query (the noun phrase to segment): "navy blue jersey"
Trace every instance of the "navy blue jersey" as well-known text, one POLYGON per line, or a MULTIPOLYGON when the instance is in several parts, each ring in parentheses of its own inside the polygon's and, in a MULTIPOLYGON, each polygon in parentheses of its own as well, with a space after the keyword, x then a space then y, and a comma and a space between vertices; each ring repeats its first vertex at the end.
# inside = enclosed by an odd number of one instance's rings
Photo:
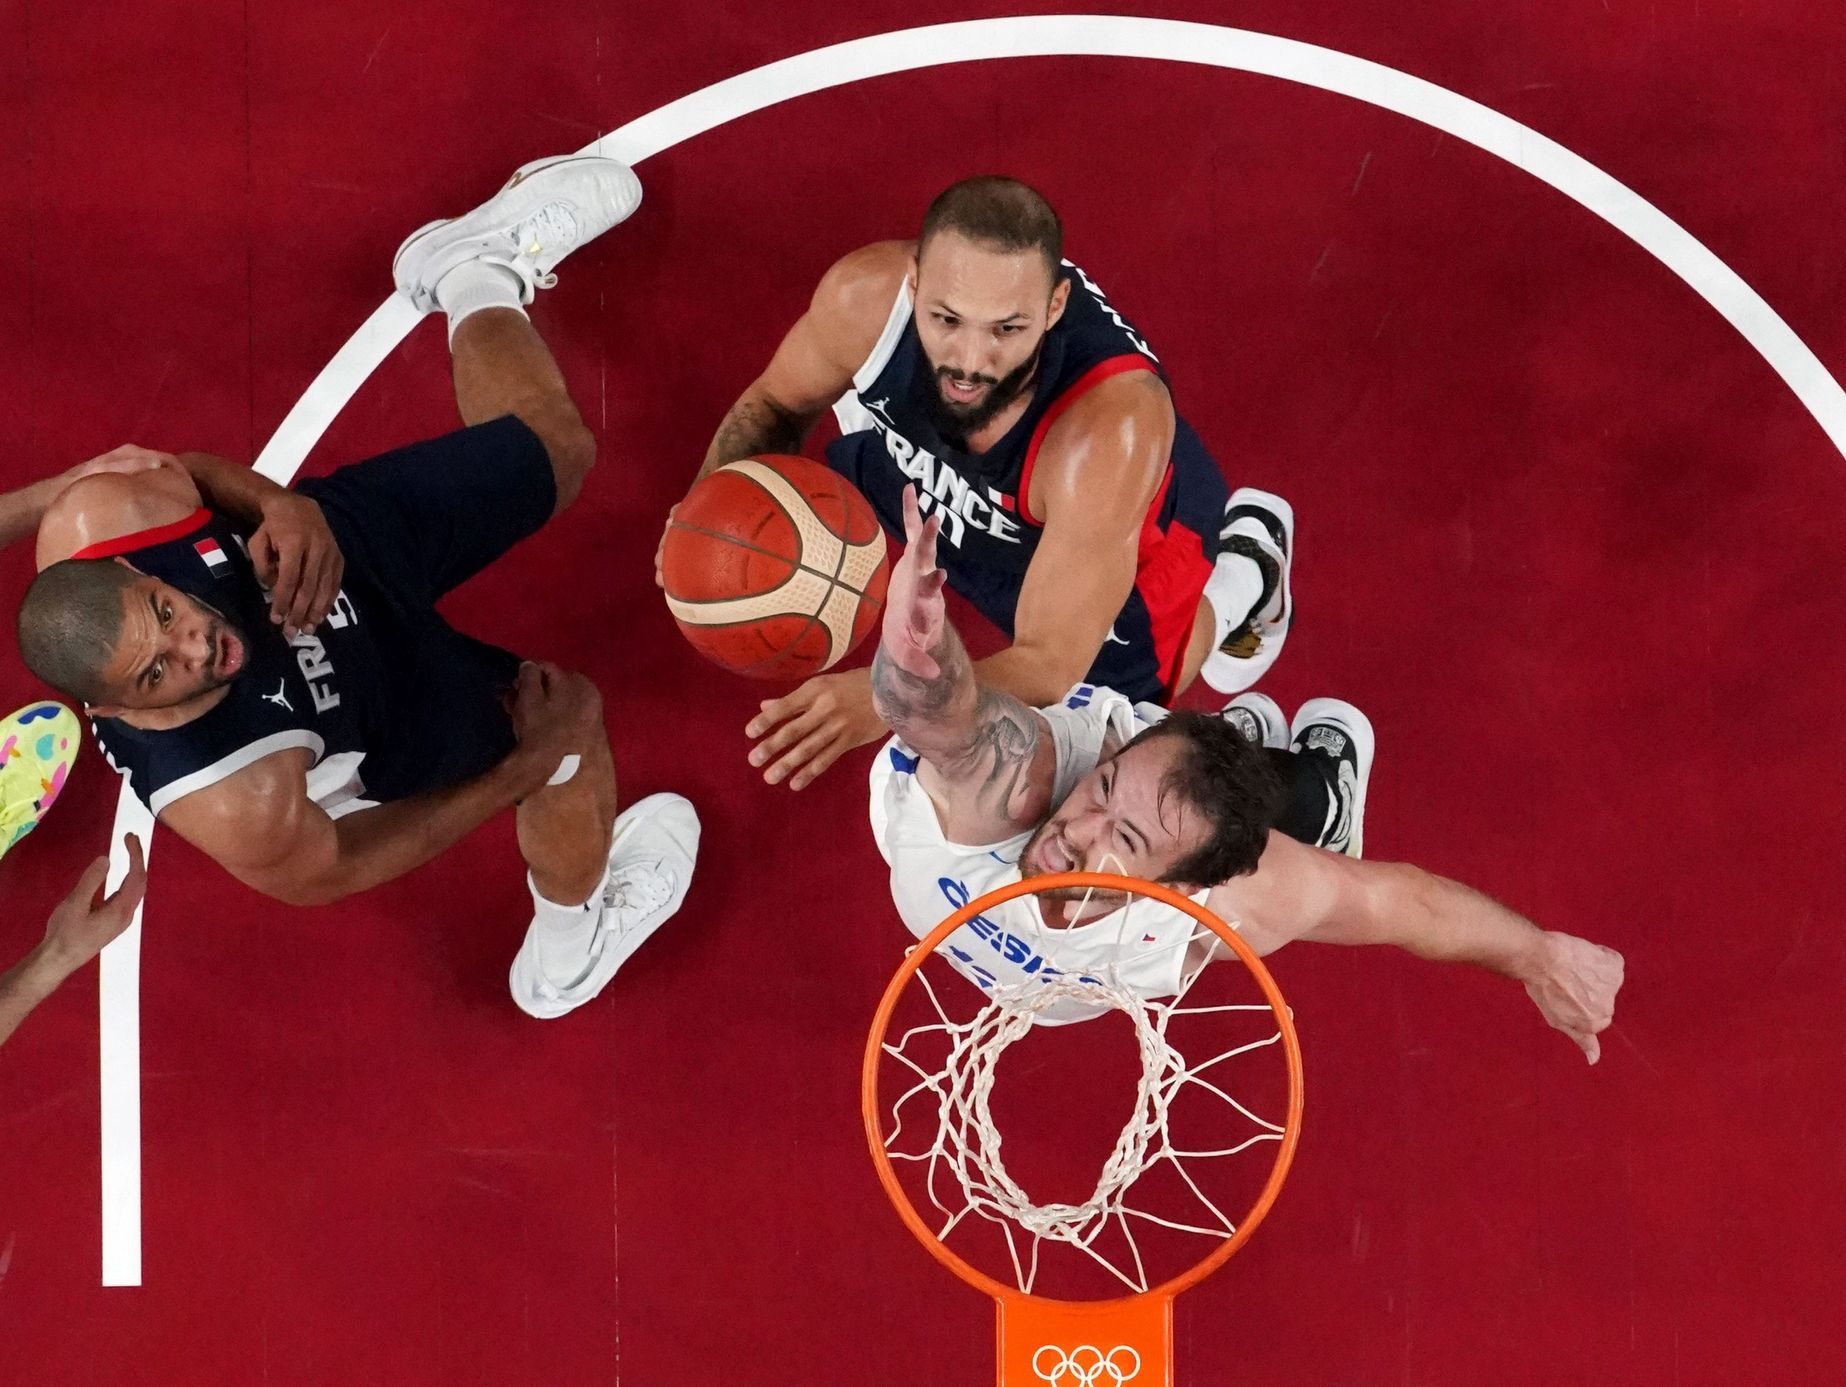
POLYGON ((378 706, 381 674, 370 612, 361 612, 347 588, 316 633, 287 642, 269 619, 268 603, 244 549, 243 537, 223 518, 201 509, 183 522, 86 550, 79 557, 123 556, 139 571, 157 578, 222 614, 244 638, 247 659, 220 702, 181 729, 150 731, 113 718, 92 718, 99 747, 141 800, 155 813, 185 794, 215 782, 269 754, 289 748, 307 748, 318 772, 310 792, 330 812, 355 806, 365 792, 357 772, 369 745, 367 713, 378 706))
POLYGON ((418 443, 303 481, 296 490, 318 503, 346 562, 343 586, 333 610, 312 635, 287 641, 268 617, 268 600, 247 557, 242 533, 226 519, 202 509, 183 522, 93 546, 77 557, 116 555, 222 613, 244 635, 248 658, 221 701, 202 716, 173 729, 145 730, 114 719, 92 719, 99 744, 139 798, 157 813, 181 796, 212 785, 274 751, 297 747, 311 752, 308 795, 330 815, 445 788, 486 772, 516 745, 506 699, 517 677, 518 657, 453 629, 435 610, 438 601, 541 527, 556 506, 555 480, 544 446, 525 424, 509 416, 418 443))
MULTIPOLYGON (((1041 522, 1029 512, 1029 485, 1038 449, 1057 417, 1089 389, 1123 371, 1162 370, 1153 350, 1081 269, 1065 261, 1062 278, 1071 285, 1064 315, 1046 335, 1032 399, 1024 414, 994 446, 979 455, 962 451, 938 433, 931 420, 936 381, 917 333, 908 286, 901 287, 882 337, 835 409, 843 436, 827 448, 828 464, 858 486, 893 536, 902 539, 901 491, 914 482, 924 511, 943 516, 938 558, 948 583, 1011 638, 1024 577, 1040 540, 1041 522)), ((1190 426, 1180 418, 1168 470, 1142 525, 1135 586, 1085 678, 1140 700, 1163 700, 1175 691, 1198 604, 1217 555, 1228 490, 1220 470, 1190 426)))

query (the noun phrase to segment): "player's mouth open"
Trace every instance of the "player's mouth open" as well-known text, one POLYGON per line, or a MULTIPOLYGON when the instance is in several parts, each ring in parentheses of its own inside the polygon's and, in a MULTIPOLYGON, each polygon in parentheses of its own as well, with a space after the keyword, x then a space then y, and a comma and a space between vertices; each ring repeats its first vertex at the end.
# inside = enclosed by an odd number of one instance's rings
POLYGON ((1041 871, 1049 873, 1063 872, 1073 870, 1075 865, 1072 855, 1067 851, 1056 833, 1047 834, 1037 850, 1038 863, 1036 864, 1041 871))
POLYGON ((942 385, 944 392, 950 398, 959 402, 967 402, 978 398, 987 387, 984 382, 976 381, 961 382, 944 376, 942 385))
POLYGON ((221 632, 215 661, 218 677, 228 678, 238 673, 244 663, 245 653, 242 644, 228 632, 221 632))

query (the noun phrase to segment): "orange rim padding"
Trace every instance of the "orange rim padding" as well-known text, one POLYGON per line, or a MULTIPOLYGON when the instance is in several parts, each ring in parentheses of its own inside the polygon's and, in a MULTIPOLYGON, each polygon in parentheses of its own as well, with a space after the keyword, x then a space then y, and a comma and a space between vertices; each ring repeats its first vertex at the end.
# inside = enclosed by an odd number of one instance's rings
POLYGON ((1035 1305, 1060 1318, 1073 1311, 1101 1322, 1135 1308, 1152 1313, 1150 1302, 1166 1304, 1216 1271, 1248 1241, 1272 1207, 1285 1180, 1298 1143, 1304 1096, 1302 1063, 1298 1038, 1281 992, 1254 950, 1225 922, 1189 898, 1156 883, 1108 873, 1068 872, 1026 878, 1003 886, 961 906, 932 931, 906 958, 886 989, 873 1020, 863 1062, 861 1091, 864 1128, 880 1183, 907 1227, 934 1257, 957 1276, 1000 1302, 1002 1323, 1035 1305), (1238 1230, 1191 1268, 1141 1294, 1094 1302, 1057 1302, 1027 1295, 981 1272, 944 1245, 921 1219, 903 1188, 882 1142, 878 1078, 887 1028, 905 986, 953 932, 981 913, 1024 895, 1060 888, 1095 888, 1125 892, 1157 901, 1188 915, 1222 939, 1254 977, 1276 1019, 1288 1066, 1289 1096, 1284 1131, 1269 1178, 1238 1230))

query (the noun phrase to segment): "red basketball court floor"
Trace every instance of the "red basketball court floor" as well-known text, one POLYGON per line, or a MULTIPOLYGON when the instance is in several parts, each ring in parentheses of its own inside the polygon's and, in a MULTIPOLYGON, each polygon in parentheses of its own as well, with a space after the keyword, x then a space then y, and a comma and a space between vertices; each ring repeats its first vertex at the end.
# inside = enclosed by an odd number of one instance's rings
MULTIPOLYGON (((601 440, 604 460, 577 509, 454 600, 456 620, 490 638, 587 669, 603 686, 627 797, 674 787, 700 805, 707 845, 687 908, 591 1008, 550 1026, 514 1011, 503 978, 527 914, 509 820, 394 887, 323 911, 272 907, 163 834, 156 848, 143 958, 144 1286, 101 1287, 95 969, 44 1006, 0 1056, 0 1380, 29 1384, 940 1384, 990 1380, 991 1311, 921 1253, 883 1203, 861 1144, 854 1083, 864 1025, 903 944, 865 821, 864 751, 797 798, 752 779, 741 729, 761 692, 705 667, 676 636, 649 574, 657 531, 718 419, 841 250, 912 229, 928 196, 959 174, 1005 168, 1038 182, 1066 216, 1069 248, 1163 353, 1180 403, 1236 478, 1286 492, 1300 515, 1299 623, 1269 687, 1284 703, 1332 692, 1363 705, 1380 732, 1367 848, 1472 881, 1541 921, 1619 946, 1631 979, 1594 1070, 1506 982, 1375 952, 1295 947, 1273 961, 1306 1043, 1309 1119, 1294 1179, 1252 1248, 1178 1308, 1179 1380, 1196 1384, 1838 1384, 1846 1139, 1839 767, 1846 756, 1842 457, 1785 383, 1716 311, 1642 248, 1524 171, 1396 113, 1269 77, 1134 59, 1042 58, 945 66, 858 82, 739 118, 646 161, 640 215, 571 263, 535 312, 601 440)), ((128 440, 250 457, 388 288, 389 255, 407 229, 483 198, 517 162, 574 148, 706 83, 828 43, 997 9, 903 5, 732 7, 32 3, 0 2, 0 321, 8 486, 128 440)), ((1160 12, 1305 40, 1423 77, 1526 123, 1629 185, 1728 263, 1833 370, 1846 363, 1844 10, 1823 0, 1289 5, 1170 3, 1160 12)), ((317 472, 451 425, 441 329, 426 323, 362 387, 309 459, 317 472)), ((8 962, 106 834, 117 783, 92 753, 47 827, 0 866, 8 962)), ((9 647, 0 657, 0 706, 38 694, 9 647)), ((15 551, 0 576, 9 612, 30 565, 15 551)))

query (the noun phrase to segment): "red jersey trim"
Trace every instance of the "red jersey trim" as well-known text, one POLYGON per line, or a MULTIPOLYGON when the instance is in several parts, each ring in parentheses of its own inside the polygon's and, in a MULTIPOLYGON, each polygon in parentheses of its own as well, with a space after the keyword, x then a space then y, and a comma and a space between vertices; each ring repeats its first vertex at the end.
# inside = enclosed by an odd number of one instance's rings
POLYGON ((1146 605, 1162 685, 1168 702, 1176 695, 1204 587, 1214 565, 1204 555, 1202 537, 1176 520, 1155 544, 1143 543, 1134 586, 1146 605))
POLYGON ((211 518, 211 512, 205 508, 199 508, 182 520, 85 546, 70 557, 77 559, 91 559, 111 557, 183 537, 204 526, 211 518))
POLYGON ((1085 394, 1107 379, 1135 370, 1155 371, 1155 366, 1143 355, 1131 353, 1105 359, 1089 369, 1066 389, 1050 406, 1037 424, 1029 441, 1017 491, 1018 514, 1035 528, 1042 528, 1043 522, 1030 511, 1029 488, 1039 449, 1050 428, 1066 410, 1085 394))

